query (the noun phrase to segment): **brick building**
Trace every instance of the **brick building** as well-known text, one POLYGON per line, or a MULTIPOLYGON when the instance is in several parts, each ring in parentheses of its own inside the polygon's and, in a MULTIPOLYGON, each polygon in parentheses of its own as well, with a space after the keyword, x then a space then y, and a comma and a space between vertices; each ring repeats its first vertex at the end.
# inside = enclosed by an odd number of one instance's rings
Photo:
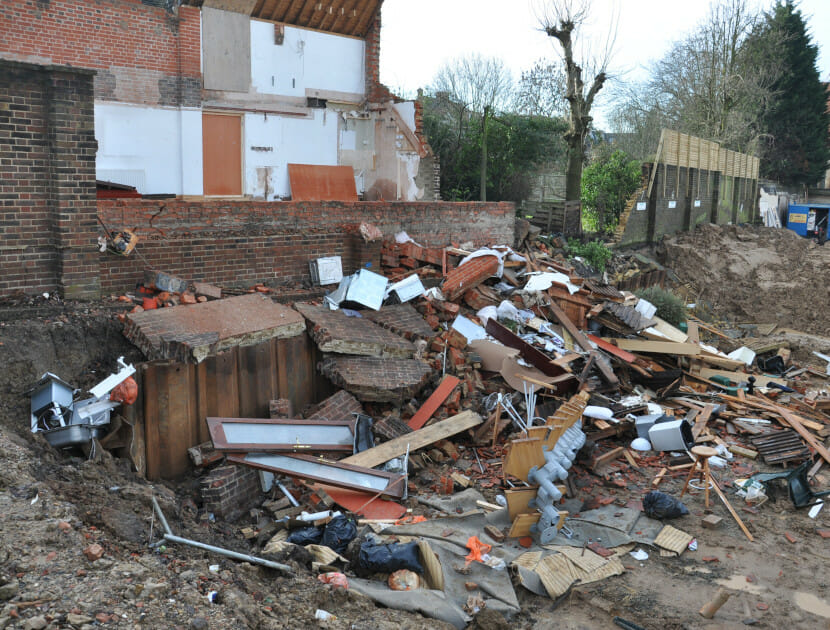
POLYGON ((381 0, 361 0, 357 2, 302 0, 276 3, 269 0, 89 0, 6 0, 0 7, 0 59, 95 70, 94 89, 98 179, 135 186, 140 193, 185 195, 238 196, 267 200, 290 199, 287 163, 353 166, 358 191, 368 199, 409 200, 433 198, 431 162, 422 169, 419 161, 430 154, 417 129, 415 104, 397 102, 379 82, 378 67, 381 0))
POLYGON ((422 134, 417 103, 399 101, 379 82, 380 0, 3 0, 0 4, 0 223, 5 237, 0 247, 0 293, 58 291, 67 297, 90 297, 133 288, 148 267, 212 282, 307 281, 309 259, 340 254, 347 273, 378 259, 378 244, 366 245, 356 230, 361 221, 374 222, 388 235, 402 229, 425 244, 511 242, 514 210, 509 204, 447 204, 436 201, 435 163, 422 134), (311 203, 292 198, 287 164, 351 167, 360 201, 311 203), (97 251, 97 238, 107 235, 101 226, 132 229, 141 237, 140 256, 127 258, 97 251), (96 179, 134 186, 141 194, 164 197, 160 200, 95 201, 96 179))

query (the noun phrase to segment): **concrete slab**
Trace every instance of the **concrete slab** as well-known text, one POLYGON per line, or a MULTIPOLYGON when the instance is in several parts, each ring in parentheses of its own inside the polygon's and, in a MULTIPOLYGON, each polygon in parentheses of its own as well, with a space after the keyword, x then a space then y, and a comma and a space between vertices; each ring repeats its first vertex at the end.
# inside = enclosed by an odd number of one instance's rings
POLYGON ((332 311, 326 307, 297 302, 294 307, 309 321, 309 333, 322 351, 327 352, 383 358, 412 358, 415 348, 411 342, 377 325, 365 317, 348 317, 342 310, 332 311))
POLYGON ((423 316, 409 303, 383 306, 378 312, 368 312, 363 315, 379 325, 409 340, 421 339, 430 340, 437 334, 426 322, 423 316))
POLYGON ((232 347, 253 345, 274 338, 286 338, 301 335, 305 329, 305 320, 299 313, 260 294, 250 294, 192 305, 182 305, 127 315, 123 334, 150 359, 171 359, 187 363, 199 363, 207 357, 232 347))
POLYGON ((326 355, 320 365, 320 371, 336 385, 350 392, 363 401, 401 403, 417 394, 427 383, 432 370, 428 364, 416 359, 387 359, 353 356, 326 355))

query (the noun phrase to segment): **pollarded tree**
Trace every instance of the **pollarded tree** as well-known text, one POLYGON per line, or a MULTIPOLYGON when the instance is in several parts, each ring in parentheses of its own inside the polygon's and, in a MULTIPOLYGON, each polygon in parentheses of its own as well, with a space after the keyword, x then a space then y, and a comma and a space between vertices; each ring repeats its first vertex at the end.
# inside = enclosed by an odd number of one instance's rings
POLYGON ((774 84, 776 98, 762 117, 761 126, 766 134, 760 174, 787 184, 814 184, 820 180, 828 166, 830 151, 828 144, 828 132, 830 117, 827 112, 828 93, 820 80, 816 65, 818 49, 811 39, 801 12, 792 0, 779 0, 772 10, 765 15, 765 23, 756 36, 760 39, 776 31, 784 34, 782 45, 767 51, 777 57, 783 69, 774 84))
POLYGON ((566 173, 566 200, 579 200, 581 195, 581 183, 582 171, 586 156, 586 139, 593 121, 591 111, 596 97, 608 79, 607 70, 613 44, 613 37, 609 37, 603 56, 594 62, 578 58, 575 51, 577 33, 589 15, 590 7, 588 0, 547 0, 541 21, 544 32, 558 42, 564 64, 566 84, 565 99, 568 104, 568 116, 569 128, 565 135, 568 151, 568 159, 566 173), (587 72, 593 76, 587 85, 583 74, 587 72))

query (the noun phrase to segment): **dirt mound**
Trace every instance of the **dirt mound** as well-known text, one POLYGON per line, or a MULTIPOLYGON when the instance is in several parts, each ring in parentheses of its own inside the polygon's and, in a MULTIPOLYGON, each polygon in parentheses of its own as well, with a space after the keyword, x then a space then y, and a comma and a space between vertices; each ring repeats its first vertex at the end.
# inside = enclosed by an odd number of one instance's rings
POLYGON ((759 227, 702 225, 692 232, 680 233, 664 238, 657 248, 657 254, 661 263, 672 269, 683 284, 686 298, 718 318, 731 322, 773 323, 813 334, 830 335, 830 293, 826 286, 826 274, 830 264, 830 247, 822 247, 788 230, 759 227))

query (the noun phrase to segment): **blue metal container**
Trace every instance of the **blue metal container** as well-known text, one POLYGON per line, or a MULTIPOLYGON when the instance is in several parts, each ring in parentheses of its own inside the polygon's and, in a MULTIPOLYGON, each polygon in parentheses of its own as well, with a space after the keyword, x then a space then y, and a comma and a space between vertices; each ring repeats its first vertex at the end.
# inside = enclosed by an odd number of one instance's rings
POLYGON ((790 204, 788 209, 786 227, 791 230, 802 236, 813 238, 819 236, 821 241, 828 239, 828 229, 830 210, 830 204, 790 204))

